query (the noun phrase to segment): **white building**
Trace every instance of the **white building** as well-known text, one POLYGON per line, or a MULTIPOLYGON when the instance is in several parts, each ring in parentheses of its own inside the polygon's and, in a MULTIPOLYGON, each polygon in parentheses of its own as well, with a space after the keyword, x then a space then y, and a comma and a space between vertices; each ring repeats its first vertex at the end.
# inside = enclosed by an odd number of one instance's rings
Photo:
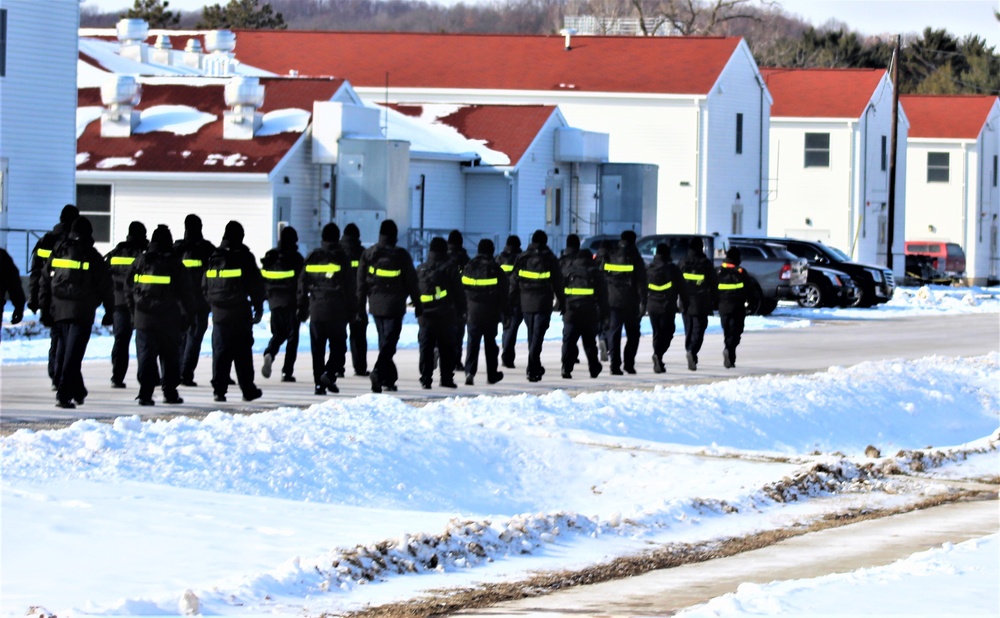
MULTIPOLYGON (((762 73, 773 96, 770 131, 769 235, 818 240, 841 249, 861 263, 887 264, 889 169, 892 115, 892 85, 885 70, 863 69, 765 69, 762 73)), ((893 269, 898 278, 903 274, 903 232, 907 214, 905 178, 908 122, 906 116, 900 112, 898 122, 893 252, 893 269)))
POLYGON ((5 246, 24 275, 29 264, 28 254, 41 234, 53 227, 64 205, 75 202, 73 161, 75 150, 74 112, 76 106, 77 34, 79 23, 79 0, 0 0, 0 246, 5 246))
POLYGON ((900 100, 911 123, 907 145, 909 165, 906 180, 908 198, 906 228, 906 240, 931 240, 959 243, 966 253, 966 273, 970 281, 979 284, 1000 279, 1000 252, 998 248, 998 229, 1000 214, 1000 193, 998 189, 998 159, 1000 155, 1000 102, 996 96, 945 96, 905 95, 900 100))

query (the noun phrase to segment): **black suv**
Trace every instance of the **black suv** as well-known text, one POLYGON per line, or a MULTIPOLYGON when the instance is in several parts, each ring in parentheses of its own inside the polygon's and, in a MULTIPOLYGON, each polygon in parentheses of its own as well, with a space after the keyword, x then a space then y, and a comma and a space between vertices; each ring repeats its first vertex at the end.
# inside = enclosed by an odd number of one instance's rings
POLYGON ((846 254, 840 250, 817 241, 775 237, 731 237, 731 241, 775 242, 784 244, 790 252, 807 260, 811 264, 832 267, 849 275, 859 290, 856 306, 869 307, 879 303, 884 303, 891 299, 895 288, 893 273, 886 267, 855 262, 846 254))

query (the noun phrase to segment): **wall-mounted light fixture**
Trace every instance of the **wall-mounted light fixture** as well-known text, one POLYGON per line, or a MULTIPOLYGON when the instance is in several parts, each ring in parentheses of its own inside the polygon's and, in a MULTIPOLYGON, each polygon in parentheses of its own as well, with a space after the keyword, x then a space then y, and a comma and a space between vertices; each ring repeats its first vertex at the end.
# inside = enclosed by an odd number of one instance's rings
POLYGON ((928 232, 935 233, 937 232, 936 226, 932 225, 928 225, 928 232))

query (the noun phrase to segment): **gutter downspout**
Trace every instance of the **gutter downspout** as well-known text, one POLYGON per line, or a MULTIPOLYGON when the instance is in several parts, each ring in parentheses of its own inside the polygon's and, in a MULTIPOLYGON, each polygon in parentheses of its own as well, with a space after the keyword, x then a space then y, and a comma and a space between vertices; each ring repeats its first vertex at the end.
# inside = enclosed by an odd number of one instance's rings
POLYGON ((707 233, 707 231, 702 229, 702 223, 703 219, 702 215, 703 205, 702 193, 703 159, 704 150, 703 145, 705 133, 704 127, 707 122, 707 113, 704 100, 698 100, 698 107, 696 153, 695 197, 695 233, 707 233))
MULTIPOLYGON (((850 230, 850 222, 857 207, 857 189, 855 185, 856 179, 855 167, 858 159, 858 145, 857 141, 859 132, 853 121, 847 123, 850 134, 850 164, 848 176, 849 189, 848 210, 848 227, 850 230)), ((851 251, 851 257, 858 261, 857 247, 852 244, 851 251)), ((866 161, 862 160, 862 165, 866 166, 866 161)), ((867 131, 861 131, 863 136, 867 131)), ((866 144, 862 144, 863 149, 866 144)))
MULTIPOLYGON (((969 200, 969 146, 963 147, 963 164, 962 187, 962 214, 962 239, 963 249, 967 249, 969 245, 968 218, 969 200)), ((968 265, 966 271, 966 277, 968 272, 968 265)))
POLYGON ((764 131, 764 116, 763 112, 764 98, 764 84, 759 75, 755 74, 755 78, 759 86, 759 140, 758 163, 758 186, 757 190, 758 204, 758 210, 757 229, 762 230, 762 212, 764 199, 763 188, 763 167, 764 147, 763 143, 764 131))

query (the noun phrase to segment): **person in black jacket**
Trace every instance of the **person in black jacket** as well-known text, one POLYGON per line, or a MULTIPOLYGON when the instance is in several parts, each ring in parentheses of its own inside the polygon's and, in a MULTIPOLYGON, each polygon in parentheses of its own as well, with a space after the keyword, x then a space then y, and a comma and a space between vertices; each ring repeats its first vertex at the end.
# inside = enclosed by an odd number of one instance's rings
POLYGON ((166 405, 184 403, 177 390, 180 380, 180 361, 181 339, 187 323, 196 310, 195 296, 190 278, 178 255, 174 252, 172 235, 167 225, 159 225, 153 232, 147 251, 138 258, 130 269, 131 276, 126 287, 126 299, 135 324, 139 390, 136 399, 142 407, 155 405, 152 396, 156 386, 160 384, 166 405))
POLYGON ((0 310, 5 305, 8 297, 13 307, 10 324, 15 325, 22 321, 26 300, 18 268, 6 250, 0 248, 0 310))
POLYGON ((626 373, 636 374, 635 359, 639 344, 641 316, 645 310, 646 294, 646 279, 645 264, 635 245, 636 235, 634 231, 626 230, 621 233, 621 239, 617 247, 609 253, 603 264, 604 273, 607 280, 610 312, 608 319, 607 338, 610 356, 611 375, 623 375, 622 367, 626 373), (626 335, 626 343, 623 355, 621 347, 621 333, 623 325, 626 335))
POLYGON ((85 386, 81 370, 82 361, 89 341, 97 307, 103 303, 106 316, 112 316, 114 298, 111 278, 102 256, 95 248, 91 223, 86 217, 79 217, 73 222, 68 238, 53 249, 39 280, 38 298, 41 324, 58 331, 56 390, 58 408, 72 408, 83 404, 88 392, 85 386))
POLYGON ((687 307, 683 313, 683 320, 685 331, 685 346, 688 369, 694 372, 697 368, 698 354, 702 346, 709 316, 713 310, 716 303, 717 282, 713 262, 705 255, 703 243, 700 238, 694 238, 690 241, 688 252, 680 265, 689 301, 687 307))
MULTIPOLYGON (((507 368, 515 368, 514 362, 516 357, 516 345, 518 330, 523 320, 523 316, 520 306, 510 301, 503 325, 501 360, 502 365, 507 368)), ((497 257, 497 262, 509 278, 513 270, 515 261, 522 251, 522 244, 520 238, 516 235, 509 235, 504 247, 497 257)))
MULTIPOLYGON (((449 260, 454 265, 460 277, 470 258, 464 246, 464 238, 460 230, 454 229, 449 233, 447 241, 447 255, 449 260)), ((455 365, 456 370, 461 371, 465 369, 462 359, 463 340, 465 336, 467 320, 467 316, 459 312, 453 325, 453 338, 455 365)))
POLYGON ((528 248, 516 260, 510 281, 511 301, 521 307, 528 330, 529 355, 526 372, 528 381, 533 382, 540 381, 545 371, 540 358, 545 333, 548 329, 555 299, 555 308, 561 309, 563 301, 563 282, 558 259, 547 246, 548 235, 542 230, 536 230, 533 234, 528 248))
MULTIPOLYGON (((612 240, 601 240, 595 254, 595 259, 600 268, 602 269, 609 256, 617 247, 617 243, 612 240)), ((611 334, 610 328, 602 328, 599 329, 598 338, 598 342, 600 357, 601 361, 609 361, 610 340, 611 334)), ((606 321, 608 316, 603 316, 606 321)))
POLYGON ((212 346, 213 352, 212 382, 215 401, 226 401, 230 371, 234 365, 244 401, 253 401, 263 394, 255 384, 252 352, 253 338, 252 326, 261 321, 265 294, 263 279, 257 266, 256 258, 243 243, 244 233, 242 225, 231 220, 226 226, 222 241, 207 263, 202 286, 207 300, 210 304, 213 322, 212 346))
POLYGON ((567 238, 567 247, 560 261, 565 297, 563 308, 563 334, 561 360, 562 364, 561 376, 565 379, 571 379, 574 366, 578 361, 579 355, 576 341, 581 340, 588 363, 590 377, 597 378, 603 368, 598 356, 597 340, 600 324, 609 311, 607 286, 605 277, 588 250, 580 248, 580 238, 571 233, 567 238))
POLYGON ((411 255, 404 249, 396 246, 398 238, 398 229, 394 221, 387 219, 381 223, 378 242, 365 250, 359 263, 357 284, 358 310, 363 312, 366 302, 375 323, 379 339, 379 353, 370 376, 372 392, 397 391, 398 372, 393 359, 401 332, 403 319, 406 312, 406 298, 411 297, 415 314, 418 318, 423 314, 416 274, 411 255))
POLYGON ((717 270, 718 288, 718 311, 724 335, 723 365, 727 369, 735 366, 736 356, 736 349, 740 342, 744 329, 747 305, 748 301, 753 301, 756 289, 747 272, 740 267, 741 253, 739 249, 734 247, 727 251, 725 260, 717 270))
MULTIPOLYGON (((53 228, 39 239, 32 251, 29 272, 29 282, 27 308, 37 314, 40 306, 39 298, 41 275, 45 271, 53 249, 68 237, 73 222, 80 216, 77 208, 73 205, 67 203, 63 208, 60 214, 59 221, 53 228)), ((52 390, 57 390, 58 381, 56 377, 59 373, 59 356, 56 352, 60 344, 61 329, 50 329, 50 344, 48 362, 48 374, 52 382, 52 390)))
POLYGON ((188 387, 195 387, 194 374, 199 361, 203 339, 207 330, 210 307, 205 298, 202 284, 207 263, 215 250, 215 246, 203 237, 202 220, 195 214, 188 214, 184 222, 185 231, 183 239, 176 241, 174 249, 182 261, 191 281, 195 296, 196 310, 190 317, 189 324, 182 337, 181 364, 181 384, 188 387))
POLYGON ((654 373, 662 373, 666 371, 663 358, 669 347, 675 332, 675 317, 679 307, 683 310, 688 306, 687 288, 679 267, 671 261, 670 249, 667 244, 659 244, 651 264, 647 269, 647 297, 646 308, 652 328, 653 350, 652 360, 654 373))
MULTIPOLYGON (((367 313, 363 311, 355 311, 349 323, 349 345, 353 368, 355 375, 365 377, 369 375, 367 360, 367 336, 368 320, 367 313)), ((360 240, 360 231, 356 224, 348 223, 344 228, 340 242, 340 246, 349 261, 349 272, 352 282, 352 290, 356 285, 358 268, 364 248, 360 240)), ((337 375, 342 378, 345 373, 345 367, 338 367, 337 375)), ((352 307, 354 301, 352 297, 352 307)))
POLYGON ((492 240, 481 239, 477 248, 477 255, 466 264, 461 278, 465 291, 467 314, 467 355, 464 365, 467 385, 474 385, 474 378, 478 369, 478 359, 481 340, 484 348, 487 379, 488 384, 494 384, 502 380, 504 373, 498 370, 499 350, 496 339, 499 324, 508 307, 509 284, 508 277, 493 257, 495 246, 492 240))
POLYGON ((319 395, 339 392, 336 382, 339 371, 346 363, 347 323, 355 319, 355 293, 356 279, 350 267, 350 259, 343 251, 340 241, 340 231, 336 223, 327 223, 322 230, 320 248, 313 250, 305 259, 303 271, 299 279, 298 297, 299 317, 301 321, 309 320, 314 394, 319 395), (329 347, 329 357, 325 354, 329 347))
POLYGON ((132 221, 129 226, 126 240, 121 242, 105 256, 113 282, 115 302, 113 318, 113 329, 114 341, 111 352, 112 368, 111 384, 113 388, 125 388, 124 378, 128 368, 133 326, 129 304, 127 287, 132 268, 137 258, 145 252, 148 246, 146 227, 140 221, 132 221))
POLYGON ((458 317, 466 311, 465 295, 460 282, 460 275, 454 262, 448 258, 448 243, 441 237, 433 237, 430 243, 427 259, 416 268, 422 313, 418 318, 419 367, 421 387, 429 390, 432 384, 436 349, 440 363, 440 386, 455 389, 454 374, 456 365, 455 350, 455 323, 458 317))
POLYGON ((299 278, 303 267, 303 258, 298 249, 298 238, 296 230, 289 225, 281 229, 278 246, 268 251, 261 260, 261 273, 264 278, 265 288, 270 310, 270 322, 271 338, 264 351, 261 373, 264 378, 270 378, 272 364, 282 345, 287 342, 285 356, 282 369, 282 382, 295 382, 294 367, 297 355, 300 325, 296 304, 299 278))

